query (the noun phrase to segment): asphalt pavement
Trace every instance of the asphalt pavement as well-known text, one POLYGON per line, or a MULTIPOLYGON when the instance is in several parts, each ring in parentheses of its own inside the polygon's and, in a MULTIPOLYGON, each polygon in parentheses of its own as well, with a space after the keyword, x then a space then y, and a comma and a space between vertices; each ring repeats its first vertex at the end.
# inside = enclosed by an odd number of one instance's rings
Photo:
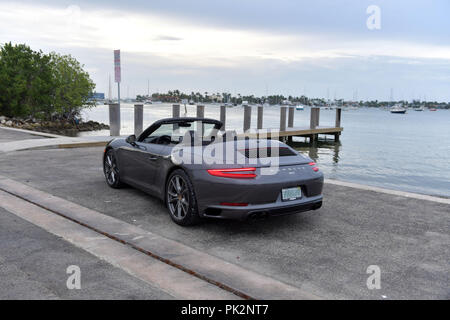
POLYGON ((81 299, 85 300, 106 299, 174 299, 171 295, 138 279, 60 238, 0 208, 0 299, 81 299), (80 289, 68 289, 67 280, 73 273, 67 273, 67 268, 74 265, 80 267, 80 289))
POLYGON ((450 206, 446 204, 336 185, 326 184, 324 188, 324 205, 320 210, 254 222, 208 220, 197 226, 186 228, 178 226, 171 221, 163 204, 158 200, 142 192, 129 187, 117 190, 108 187, 103 179, 102 162, 103 148, 91 148, 18 151, 0 154, 0 174, 7 177, 116 218, 253 271, 289 284, 324 298, 347 299, 450 299, 449 265, 450 257, 450 206), (381 274, 381 289, 368 289, 366 282, 368 277, 367 268, 372 265, 380 266, 381 274))

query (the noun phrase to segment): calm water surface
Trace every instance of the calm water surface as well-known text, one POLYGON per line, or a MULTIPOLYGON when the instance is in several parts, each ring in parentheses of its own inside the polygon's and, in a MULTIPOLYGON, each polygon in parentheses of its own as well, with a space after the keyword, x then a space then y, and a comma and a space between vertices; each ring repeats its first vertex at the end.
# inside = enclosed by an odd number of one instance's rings
MULTIPOLYGON (((328 141, 321 141, 315 145, 306 144, 301 137, 292 145, 316 161, 327 178, 342 180, 406 191, 450 197, 450 110, 445 110, 417 112, 410 110, 405 114, 393 114, 385 110, 366 108, 342 112, 342 125, 344 129, 340 143, 334 143, 331 136, 328 141)), ((159 119, 171 116, 171 104, 144 105, 144 127, 159 119)), ((121 104, 122 134, 133 134, 134 109, 133 104, 121 104)), ((240 129, 243 125, 243 107, 227 108, 227 129, 240 129)), ((100 105, 93 109, 84 111, 84 119, 108 123, 108 106, 100 105)), ((279 107, 267 107, 264 111, 264 127, 275 128, 279 125, 279 107)), ((320 126, 334 126, 335 110, 320 110, 320 126)), ((306 107, 304 111, 295 111, 295 126, 308 126, 310 110, 306 107)), ((219 119, 219 106, 206 105, 204 116, 219 119)), ((187 106, 187 116, 196 116, 195 106, 187 106)), ((257 108, 253 107, 252 127, 256 127, 257 108)), ((96 135, 109 134, 109 131, 87 133, 96 135)), ((184 113, 183 105, 180 112, 184 113)))

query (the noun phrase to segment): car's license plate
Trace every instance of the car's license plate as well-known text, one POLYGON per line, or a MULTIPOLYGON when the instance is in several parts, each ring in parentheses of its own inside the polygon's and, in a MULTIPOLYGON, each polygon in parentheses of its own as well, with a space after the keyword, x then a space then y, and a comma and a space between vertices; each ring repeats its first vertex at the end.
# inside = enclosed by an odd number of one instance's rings
POLYGON ((293 187, 295 188, 290 188, 282 189, 282 200, 285 201, 289 200, 293 200, 301 198, 301 188, 299 187, 293 187))

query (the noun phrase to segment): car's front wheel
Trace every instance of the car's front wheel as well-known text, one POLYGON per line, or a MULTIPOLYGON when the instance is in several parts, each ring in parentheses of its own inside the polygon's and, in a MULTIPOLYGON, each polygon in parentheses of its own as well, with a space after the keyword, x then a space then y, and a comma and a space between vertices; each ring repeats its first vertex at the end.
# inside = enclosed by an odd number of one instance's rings
POLYGON ((187 174, 182 169, 178 169, 171 173, 167 181, 166 190, 166 204, 173 222, 183 226, 193 225, 199 222, 200 218, 199 219, 196 199, 193 186, 187 174))
POLYGON ((105 178, 108 185, 113 188, 120 188, 122 185, 119 175, 119 170, 114 152, 111 148, 106 153, 105 157, 104 158, 104 166, 103 164, 105 178))

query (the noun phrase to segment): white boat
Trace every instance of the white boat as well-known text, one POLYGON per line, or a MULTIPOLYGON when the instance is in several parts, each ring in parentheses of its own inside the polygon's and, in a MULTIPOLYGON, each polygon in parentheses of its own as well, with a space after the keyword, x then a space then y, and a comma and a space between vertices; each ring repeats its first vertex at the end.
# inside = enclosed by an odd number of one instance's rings
POLYGON ((405 114, 407 109, 403 108, 401 104, 397 104, 393 106, 390 110, 391 113, 400 114, 405 114))
POLYGON ((424 108, 422 107, 418 107, 420 108, 414 108, 414 111, 424 111, 424 108))
POLYGON ((330 104, 328 107, 329 110, 332 110, 337 108, 337 105, 333 103, 334 104, 330 104))
POLYGON ((304 106, 300 104, 298 105, 296 105, 296 110, 304 111, 302 110, 304 110, 304 106))

